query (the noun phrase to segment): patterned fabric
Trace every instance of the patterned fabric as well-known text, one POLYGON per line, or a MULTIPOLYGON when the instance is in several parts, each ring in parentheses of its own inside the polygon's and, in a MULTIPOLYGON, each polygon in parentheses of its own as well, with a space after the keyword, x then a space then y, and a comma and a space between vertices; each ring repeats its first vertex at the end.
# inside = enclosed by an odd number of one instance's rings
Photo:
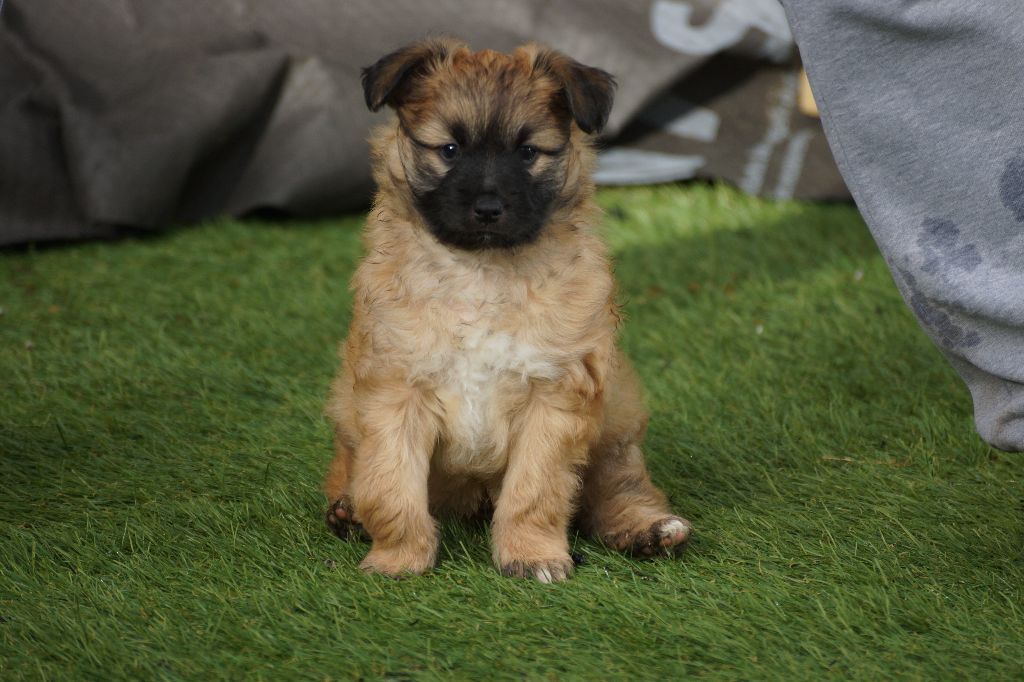
POLYGON ((359 81, 360 68, 401 45, 432 33, 458 35, 476 47, 506 50, 529 40, 541 41, 615 74, 620 84, 597 179, 606 183, 662 182, 696 177, 726 179, 751 192, 771 197, 842 198, 847 196, 817 121, 796 107, 799 64, 783 11, 776 0, 655 0, 648 2, 538 0, 327 1, 232 0, 195 6, 174 2, 6 0, 0 18, 0 244, 113 236, 125 227, 152 230, 213 217, 273 210, 307 218, 365 207, 371 190, 366 139, 371 127, 387 119, 366 110, 359 81))
POLYGON ((906 300, 924 328, 964 378, 973 396, 977 430, 988 443, 1005 450, 1024 451, 1024 117, 1021 110, 1024 94, 1024 5, 1018 0, 990 0, 982 4, 950 0, 909 3, 886 3, 873 0, 784 0, 842 172, 906 300))

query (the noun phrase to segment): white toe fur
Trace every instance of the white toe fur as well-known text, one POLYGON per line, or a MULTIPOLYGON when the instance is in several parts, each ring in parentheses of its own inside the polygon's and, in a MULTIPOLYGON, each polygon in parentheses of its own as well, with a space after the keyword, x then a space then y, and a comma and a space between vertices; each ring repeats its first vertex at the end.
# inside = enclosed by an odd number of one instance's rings
POLYGON ((659 533, 661 538, 670 537, 680 533, 687 537, 691 529, 687 523, 680 519, 673 519, 662 525, 659 533))

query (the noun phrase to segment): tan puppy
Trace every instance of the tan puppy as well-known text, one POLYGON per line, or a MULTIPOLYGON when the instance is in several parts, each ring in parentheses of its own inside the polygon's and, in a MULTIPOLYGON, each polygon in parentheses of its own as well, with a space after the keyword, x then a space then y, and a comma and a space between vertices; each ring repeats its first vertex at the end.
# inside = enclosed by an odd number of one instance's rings
POLYGON ((490 51, 474 53, 456 40, 432 40, 405 47, 363 71, 368 107, 393 106, 398 118, 375 132, 372 142, 378 193, 365 230, 366 256, 353 278, 354 308, 350 331, 341 351, 343 364, 326 411, 336 427, 336 454, 324 485, 331 502, 327 522, 341 536, 365 531, 373 541, 362 568, 392 576, 421 573, 434 565, 439 540, 434 513, 478 514, 493 508, 493 560, 502 573, 550 582, 565 579, 573 570, 566 533, 574 514, 582 530, 620 550, 648 556, 686 541, 690 523, 670 513, 664 495, 650 483, 640 446, 647 420, 634 371, 615 345, 618 314, 607 252, 595 229, 598 218, 590 176, 595 158, 589 138, 603 127, 612 104, 614 83, 610 75, 538 46, 525 46, 508 55, 490 51))

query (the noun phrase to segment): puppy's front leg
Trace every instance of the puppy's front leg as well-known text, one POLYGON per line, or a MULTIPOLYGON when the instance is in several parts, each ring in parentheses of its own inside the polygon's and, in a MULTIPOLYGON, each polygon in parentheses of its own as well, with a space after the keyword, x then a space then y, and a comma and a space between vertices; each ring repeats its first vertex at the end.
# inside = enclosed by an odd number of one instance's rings
POLYGON ((572 572, 573 564, 568 551, 567 530, 580 484, 579 470, 586 460, 588 422, 584 417, 568 409, 557 396, 538 395, 530 400, 514 433, 518 433, 510 452, 509 461, 493 516, 493 560, 504 576, 533 577, 542 582, 555 582, 565 579, 572 572))
POLYGON ((371 393, 359 396, 359 419, 363 436, 356 450, 352 481, 353 504, 357 518, 372 538, 372 547, 360 566, 365 570, 395 577, 423 573, 435 564, 438 540, 436 525, 428 510, 428 479, 431 455, 438 435, 436 419, 426 406, 424 395, 415 388, 402 384, 379 387, 371 393))

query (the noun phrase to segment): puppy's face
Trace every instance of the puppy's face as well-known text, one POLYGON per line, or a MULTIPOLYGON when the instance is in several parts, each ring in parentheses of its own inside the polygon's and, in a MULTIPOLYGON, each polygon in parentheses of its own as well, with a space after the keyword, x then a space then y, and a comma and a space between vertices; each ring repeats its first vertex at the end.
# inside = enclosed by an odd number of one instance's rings
POLYGON ((606 72, 581 65, 556 52, 529 45, 508 55, 490 51, 472 53, 458 41, 442 40, 415 44, 388 56, 364 71, 363 80, 368 107, 375 110, 388 103, 397 110, 399 121, 399 155, 416 208, 437 240, 462 249, 510 248, 536 240, 554 208, 571 198, 566 181, 575 157, 574 125, 587 134, 602 129, 612 104, 614 81, 606 72))

